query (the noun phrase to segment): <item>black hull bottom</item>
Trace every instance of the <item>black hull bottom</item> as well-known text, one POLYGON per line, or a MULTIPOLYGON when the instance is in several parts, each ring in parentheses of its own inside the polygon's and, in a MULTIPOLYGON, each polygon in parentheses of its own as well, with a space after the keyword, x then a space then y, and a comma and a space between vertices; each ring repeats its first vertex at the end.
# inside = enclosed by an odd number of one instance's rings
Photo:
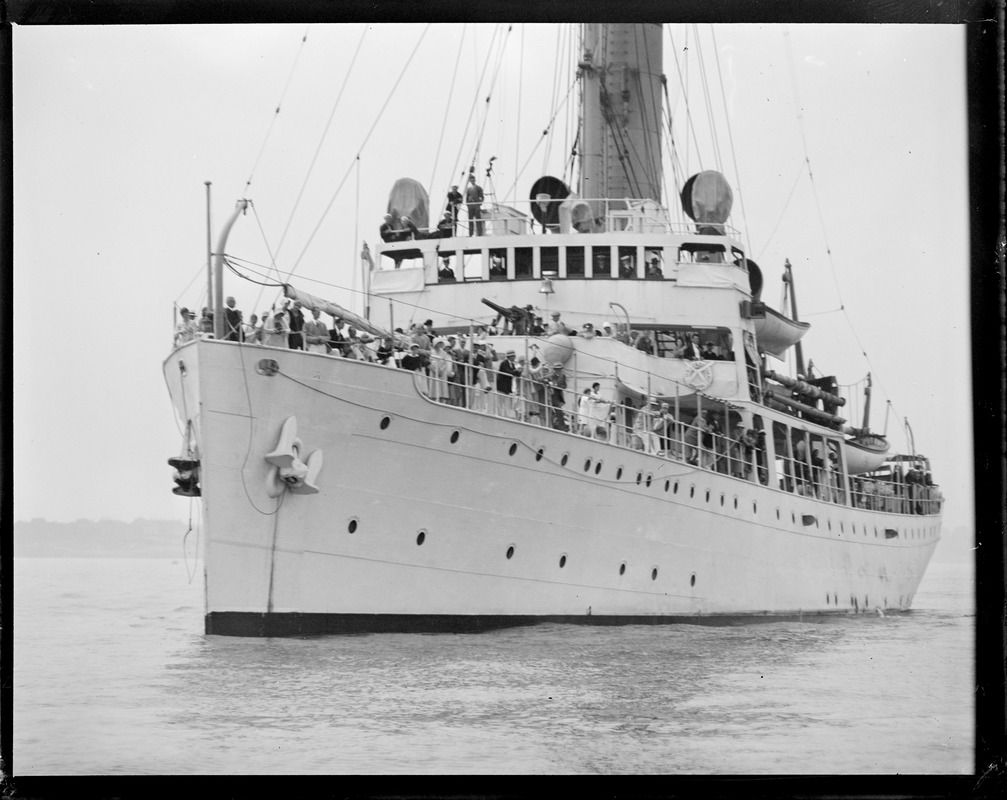
MULTIPOLYGON (((730 615, 657 616, 651 615, 602 616, 584 615, 444 615, 287 613, 211 612, 205 616, 205 634, 247 637, 295 637, 381 633, 476 633, 500 629, 550 623, 607 626, 689 624, 719 626, 786 621, 812 621, 829 617, 858 615, 857 610, 837 610, 784 613, 762 612, 730 615)), ((864 611, 863 616, 877 616, 876 611, 864 611)), ((888 615, 904 612, 892 610, 884 613, 888 615)))

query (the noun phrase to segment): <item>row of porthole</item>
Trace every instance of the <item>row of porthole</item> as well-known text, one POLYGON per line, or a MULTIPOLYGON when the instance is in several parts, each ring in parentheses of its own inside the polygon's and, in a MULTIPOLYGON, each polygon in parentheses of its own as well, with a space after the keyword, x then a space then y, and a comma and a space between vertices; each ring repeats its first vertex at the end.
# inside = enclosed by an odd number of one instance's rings
MULTIPOLYGON (((355 518, 351 518, 348 524, 348 532, 352 534, 355 533, 358 527, 358 520, 355 518)), ((425 531, 420 531, 417 540, 417 544, 421 545, 425 537, 425 531)), ((513 557, 513 547, 508 549, 507 558, 513 557)), ((561 560, 561 567, 565 566, 565 555, 561 560)), ((875 527, 875 536, 877 539, 878 533, 875 527)), ((866 535, 866 524, 864 527, 864 535, 866 535)), ((795 521, 794 515, 792 513, 792 520, 795 521)), ((777 508, 777 515, 779 519, 779 511, 777 508)), ((831 521, 828 528, 831 530, 831 521)), ((855 524, 853 528, 855 534, 855 524)))
MULTIPOLYGON (((390 423, 390 417, 384 416, 380 423, 380 428, 385 431, 390 423)), ((594 473, 598 476, 604 463, 600 460, 594 463, 594 473)), ((456 443, 460 435, 459 430, 454 430, 450 437, 451 443, 456 443)), ((644 482, 643 471, 638 471, 636 478, 637 486, 644 482)), ((508 452, 513 457, 517 451, 517 443, 511 443, 508 452)), ((544 455, 544 448, 539 448, 536 452, 536 461, 540 461, 544 455)), ((584 471, 590 472, 592 464, 592 459, 588 458, 585 462, 584 471)), ((648 489, 652 484, 653 478, 652 473, 648 473, 645 480, 648 489)), ((561 466, 567 466, 569 455, 565 452, 561 458, 561 466)), ((621 480, 624 468, 618 467, 615 480, 621 480)), ((919 531, 909 531, 910 537, 914 539, 921 538, 919 531)), ((665 479, 663 491, 668 492, 670 487, 670 480, 665 479)), ((672 494, 678 494, 678 481, 675 481, 672 494)), ((690 487, 690 499, 695 496, 695 485, 690 487)), ((710 492, 708 488, 705 493, 705 501, 710 502, 710 492)), ((724 506, 725 496, 722 492, 720 498, 720 505, 724 506)), ((753 500, 753 514, 757 514, 757 503, 753 500)), ((734 509, 738 508, 738 498, 734 496, 734 509)), ((792 524, 796 524, 796 514, 792 511, 792 524)), ((831 520, 827 521, 828 530, 832 531, 831 520)), ((875 538, 878 538, 878 531, 875 525, 874 532, 875 538)), ((776 512, 777 519, 780 519, 780 511, 777 507, 776 512)), ((842 521, 840 524, 841 532, 845 532, 842 521)), ((864 524, 864 535, 867 536, 867 528, 864 524)), ((852 527, 855 535, 856 529, 855 522, 852 527)), ((819 527, 817 517, 814 524, 819 527)))
MULTIPOLYGON (((421 529, 418 533, 416 539, 417 546, 422 546, 425 542, 427 533, 425 529, 421 529)), ((348 531, 352 534, 358 530, 359 522, 356 518, 351 518, 348 524, 348 531)), ((514 545, 509 545, 505 553, 505 557, 509 560, 515 555, 516 549, 514 545)), ((567 558, 566 554, 562 554, 559 560, 559 567, 564 568, 567 562, 567 558)), ((619 569, 619 576, 625 575, 626 570, 626 562, 621 562, 619 569)), ((653 567, 651 574, 651 579, 656 580, 658 573, 658 567, 653 567)), ((696 574, 692 573, 690 580, 690 585, 695 586, 696 578, 696 574)))

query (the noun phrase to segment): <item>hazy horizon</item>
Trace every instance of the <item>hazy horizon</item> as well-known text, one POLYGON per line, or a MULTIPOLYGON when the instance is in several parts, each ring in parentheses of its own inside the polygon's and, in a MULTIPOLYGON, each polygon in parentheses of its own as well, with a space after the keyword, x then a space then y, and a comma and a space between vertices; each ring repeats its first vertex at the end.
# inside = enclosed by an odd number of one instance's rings
MULTIPOLYGON (((254 199, 256 212, 236 224, 227 251, 259 265, 271 262, 262 240, 267 233, 279 269, 328 281, 332 300, 356 309, 360 242, 373 241, 394 178, 413 174, 428 188, 433 208, 458 165, 468 165, 473 143, 431 111, 431 79, 461 60, 456 97, 475 98, 474 68, 505 32, 494 25, 391 25, 15 26, 13 32, 14 224, 14 506, 17 519, 184 519, 189 502, 173 495, 169 457, 178 453, 181 438, 160 369, 171 347, 172 304, 201 307, 206 288, 206 185, 212 180, 212 218, 216 232, 240 193, 254 199), (309 182, 304 173, 357 46, 366 41, 342 103, 354 113, 341 114, 309 182), (362 146, 384 98, 374 85, 398 74, 415 47, 416 59, 404 76, 390 125, 362 146), (54 340, 51 307, 80 317, 83 335, 54 340), (332 194, 359 151, 359 175, 332 194), (319 210, 339 199, 315 238, 319 210)), ((724 98, 707 109, 732 123, 731 157, 718 164, 738 192, 735 212, 764 274, 767 301, 775 306, 784 258, 792 262, 803 318, 813 324, 804 341, 806 357, 848 387, 874 375, 874 428, 887 431, 895 449, 908 453, 903 421, 908 419, 946 499, 947 529, 974 524, 965 37, 962 25, 754 25, 666 26, 665 72, 683 175, 714 164, 702 130, 726 125, 687 105, 681 83, 698 80, 698 68, 681 77, 677 67, 702 49, 717 57, 724 98)), ((495 154, 501 187, 522 197, 540 174, 564 174, 565 147, 534 151, 553 110, 545 83, 568 46, 563 26, 515 24, 502 64, 499 117, 486 120, 480 162, 495 154)), ((269 305, 260 288, 228 277, 227 289, 247 315, 269 305)))

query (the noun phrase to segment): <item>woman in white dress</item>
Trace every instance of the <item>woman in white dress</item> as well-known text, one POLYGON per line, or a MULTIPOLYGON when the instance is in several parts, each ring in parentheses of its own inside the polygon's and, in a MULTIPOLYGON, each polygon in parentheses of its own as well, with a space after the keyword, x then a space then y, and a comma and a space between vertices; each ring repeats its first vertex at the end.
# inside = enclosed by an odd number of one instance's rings
POLYGON ((450 390, 448 378, 454 376, 454 362, 450 355, 445 351, 444 342, 438 339, 434 345, 430 358, 430 397, 439 402, 448 402, 450 395, 450 390))

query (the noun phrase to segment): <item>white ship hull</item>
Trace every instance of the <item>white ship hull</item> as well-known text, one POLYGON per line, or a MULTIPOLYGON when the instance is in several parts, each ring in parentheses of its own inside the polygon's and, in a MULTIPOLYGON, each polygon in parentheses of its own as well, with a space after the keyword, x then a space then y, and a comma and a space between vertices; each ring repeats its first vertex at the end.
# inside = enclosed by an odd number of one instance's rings
POLYGON ((203 339, 180 347, 164 362, 167 384, 180 419, 193 419, 201 463, 207 633, 240 635, 287 635, 361 631, 470 630, 550 620, 595 624, 646 623, 908 610, 939 537, 940 515, 904 515, 828 503, 580 436, 432 402, 416 390, 414 372, 314 354, 203 339), (283 425, 292 416, 305 453, 320 450, 324 457, 315 494, 276 493, 266 455, 275 448, 283 425), (275 360, 279 373, 267 376, 256 370, 261 359, 275 360))

